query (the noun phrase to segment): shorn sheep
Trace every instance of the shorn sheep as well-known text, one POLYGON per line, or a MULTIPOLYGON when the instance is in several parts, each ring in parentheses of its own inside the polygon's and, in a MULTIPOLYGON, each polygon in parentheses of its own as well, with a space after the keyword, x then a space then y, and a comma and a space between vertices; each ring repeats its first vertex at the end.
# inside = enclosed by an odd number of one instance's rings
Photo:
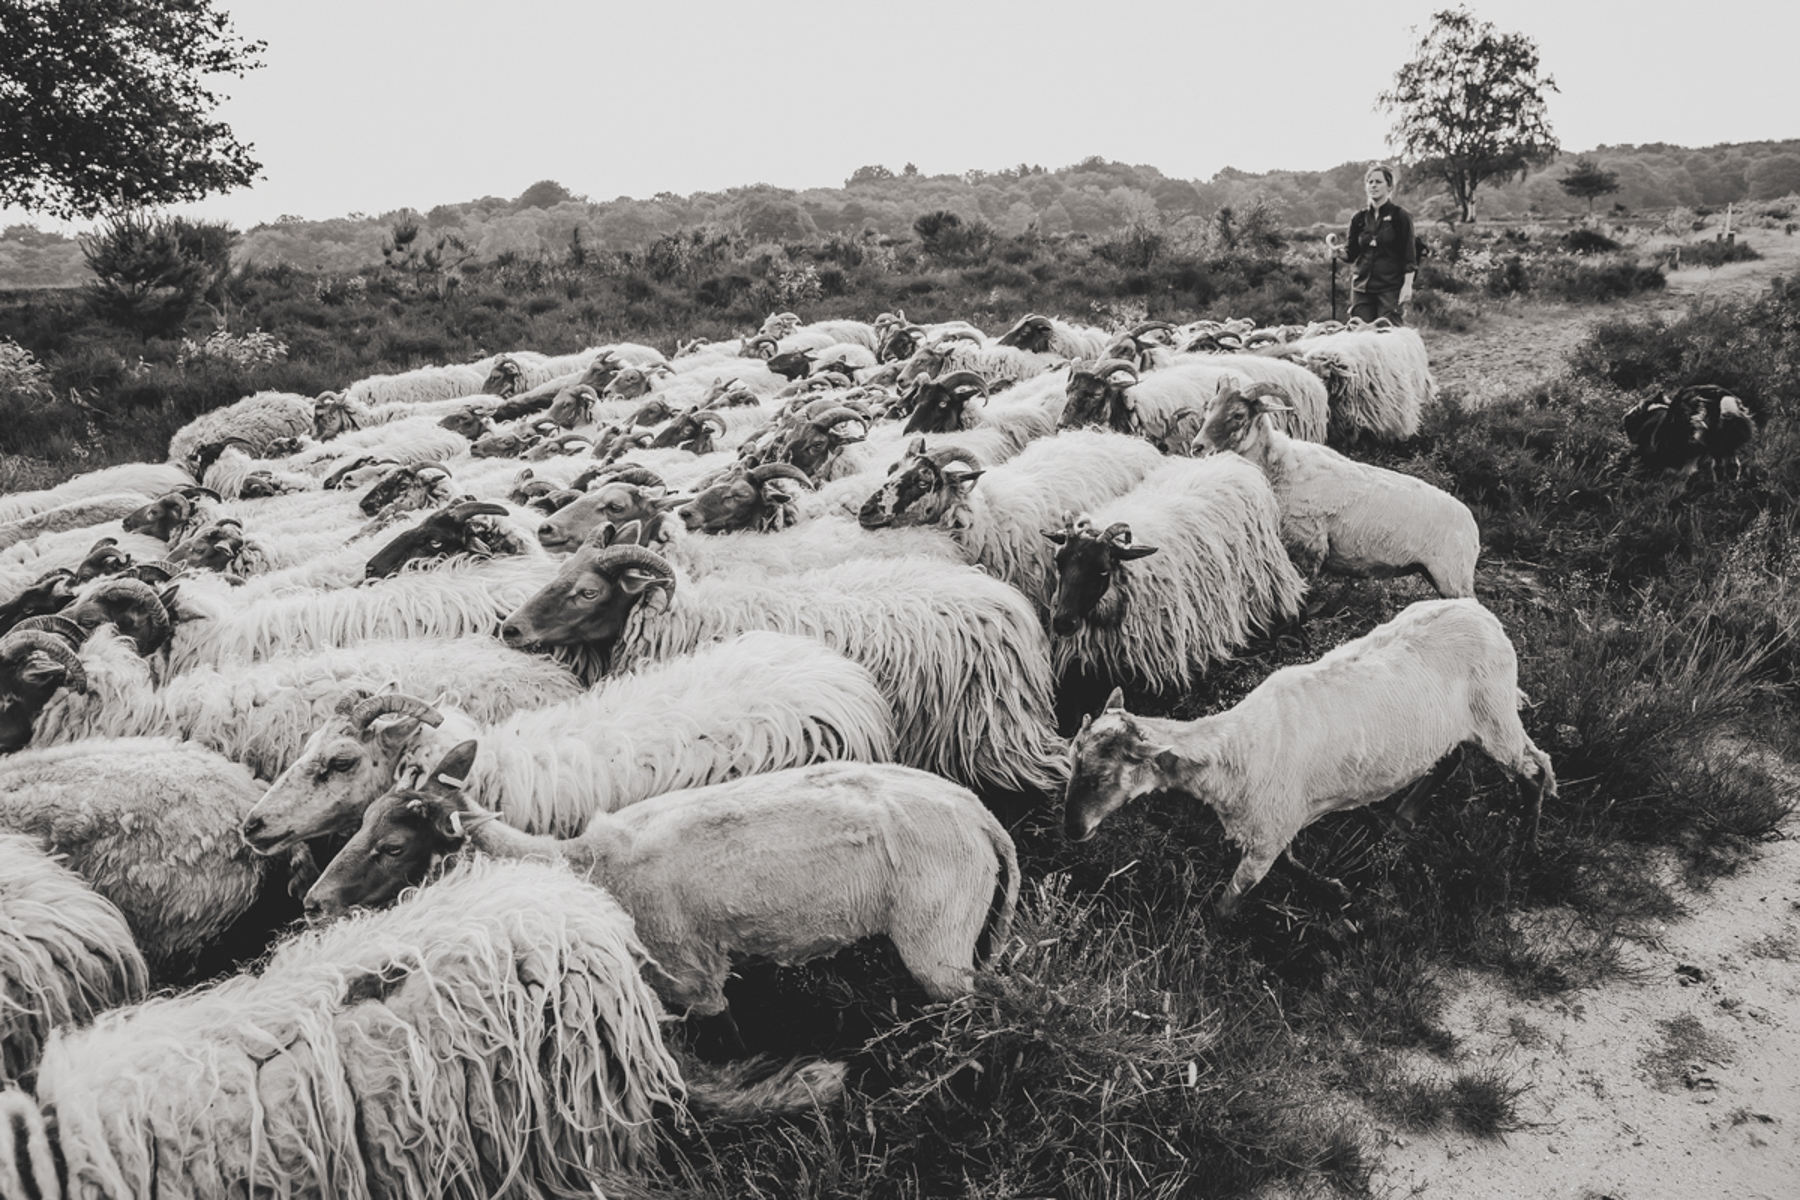
POLYGON ((657 1003, 638 975, 645 956, 628 918, 607 895, 563 871, 535 864, 474 863, 396 908, 299 936, 279 946, 261 973, 105 1014, 89 1028, 60 1030, 46 1050, 37 1081, 37 1101, 56 1118, 48 1125, 19 1112, 5 1134, 55 1144, 80 1195, 224 1200, 228 1197, 565 1197, 593 1194, 592 1176, 630 1168, 656 1152, 658 1109, 680 1106, 681 1074, 659 1035, 657 1003))
POLYGON ((611 670, 674 657, 716 638, 758 629, 816 637, 870 670, 895 710, 898 760, 977 786, 1047 790, 1060 784, 1064 769, 1063 747, 1052 728, 1048 641, 1027 599, 1010 586, 970 567, 922 558, 863 560, 801 574, 683 577, 665 558, 639 545, 609 544, 612 528, 597 530, 559 570, 554 580, 505 619, 501 635, 509 644, 582 647, 605 658, 611 670))
MULTIPOLYGON (((141 999, 149 989, 148 970, 122 914, 76 874, 50 857, 35 840, 23 834, 0 833, 0 1085, 30 1085, 45 1038, 54 1026, 84 1023, 101 1011, 141 999)), ((0 1194, 11 1196, 4 1172, 0 1170, 0 1194)))
POLYGON ((194 743, 157 739, 89 739, 74 745, 27 751, 0 760, 0 829, 34 837, 48 850, 66 857, 67 865, 122 911, 147 962, 158 975, 178 974, 257 898, 265 865, 237 837, 238 824, 263 792, 245 769, 194 743))
POLYGON ((1485 751, 1529 793, 1526 843, 1534 845, 1543 798, 1558 795, 1551 759, 1529 739, 1520 720, 1516 652, 1497 618, 1473 599, 1419 601, 1363 637, 1341 645, 1313 663, 1279 669, 1230 710, 1190 722, 1132 716, 1116 689, 1098 717, 1085 717, 1073 746, 1074 768, 1065 796, 1065 832, 1072 842, 1088 839, 1105 817, 1133 798, 1166 790, 1209 805, 1243 855, 1217 906, 1226 917, 1283 853, 1296 867, 1289 846, 1301 829, 1326 814, 1368 804, 1415 784, 1398 809, 1397 824, 1410 827, 1425 800, 1456 760, 1445 757, 1468 741, 1485 751))
POLYGON ((937 776, 892 764, 818 764, 659 796, 612 814, 597 814, 577 839, 533 837, 498 821, 460 797, 477 745, 466 741, 451 749, 418 790, 396 790, 371 807, 361 828, 307 894, 307 915, 337 916, 353 906, 382 904, 467 840, 489 856, 564 861, 619 899, 656 964, 650 976, 667 1005, 693 1016, 713 1015, 727 1007, 723 987, 734 952, 796 965, 881 933, 888 936, 910 973, 933 999, 947 1000, 969 990, 975 970, 1007 937, 1020 883, 1012 838, 972 792, 937 776))
POLYGON ((1283 539, 1304 572, 1321 568, 1354 576, 1383 577, 1416 571, 1425 575, 1443 598, 1473 597, 1475 565, 1479 554, 1479 530, 1470 509, 1457 498, 1415 477, 1357 462, 1325 446, 1293 439, 1273 428, 1269 415, 1285 406, 1279 387, 1260 383, 1241 393, 1219 397, 1196 441, 1210 451, 1234 451, 1262 470, 1280 506, 1283 539))
POLYGON ((1058 675, 1078 664, 1116 681, 1129 679, 1158 690, 1192 687, 1196 672, 1226 658, 1255 634, 1297 614, 1306 587, 1281 543, 1278 505, 1256 468, 1232 455, 1197 460, 1172 459, 1130 492, 1043 535, 1056 546, 1051 614, 1058 675))
POLYGON ((527 832, 572 836, 597 812, 612 811, 661 793, 831 758, 880 761, 892 756, 893 737, 890 707, 867 670, 813 639, 757 631, 604 681, 590 692, 489 722, 447 701, 387 692, 357 699, 317 725, 302 752, 249 813, 242 829, 247 842, 268 855, 325 832, 354 829, 364 809, 396 780, 416 781, 454 744, 478 738, 482 747, 469 780, 471 798, 527 832))

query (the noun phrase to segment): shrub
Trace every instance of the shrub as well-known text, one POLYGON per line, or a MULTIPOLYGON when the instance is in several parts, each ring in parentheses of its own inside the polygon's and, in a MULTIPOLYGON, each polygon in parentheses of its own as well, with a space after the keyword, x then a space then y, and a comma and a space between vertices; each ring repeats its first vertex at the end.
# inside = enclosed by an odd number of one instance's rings
POLYGON ((1674 265, 1681 267, 1700 267, 1715 268, 1729 263, 1758 260, 1763 256, 1745 241, 1717 239, 1688 243, 1679 247, 1673 260, 1674 265))
POLYGON ((1569 253, 1584 255, 1617 251, 1621 248, 1620 244, 1596 229, 1585 227, 1580 227, 1567 232, 1561 239, 1562 248, 1569 253))
POLYGON ((6 400, 8 411, 15 404, 47 399, 52 393, 48 372, 29 350, 8 339, 0 339, 0 399, 6 400))
POLYGON ((86 293, 96 315, 147 337, 177 331, 197 304, 220 285, 229 270, 229 252, 238 234, 226 225, 177 217, 155 218, 142 213, 125 213, 106 220, 96 232, 80 238, 83 256, 96 278, 86 293))
POLYGON ((984 262, 993 247, 995 238, 992 228, 982 221, 965 224, 959 215, 941 209, 916 218, 912 226, 924 253, 933 257, 956 262, 984 262))
POLYGON ((260 329, 245 334, 235 335, 220 327, 198 342, 184 337, 176 361, 178 367, 202 366, 211 363, 226 363, 239 367, 248 367, 285 361, 288 356, 288 346, 260 329))

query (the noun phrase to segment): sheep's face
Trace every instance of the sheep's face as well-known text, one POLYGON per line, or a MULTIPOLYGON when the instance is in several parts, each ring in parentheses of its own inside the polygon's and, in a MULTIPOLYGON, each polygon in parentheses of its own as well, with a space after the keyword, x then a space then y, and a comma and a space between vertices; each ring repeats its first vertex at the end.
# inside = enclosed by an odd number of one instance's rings
POLYGON ((486 427, 485 422, 492 412, 491 407, 476 404, 466 406, 446 416, 439 421, 439 426, 472 441, 478 438, 486 427))
POLYGON ((1253 405, 1240 397, 1230 396, 1215 404, 1206 416, 1193 445, 1209 453, 1248 450, 1255 435, 1258 415, 1253 405))
POLYGON ((122 524, 124 531, 146 534, 166 542, 177 529, 189 520, 193 513, 195 501, 178 492, 171 492, 147 504, 123 517, 122 524))
POLYGON ((540 439, 535 432, 522 432, 511 430, 493 430, 477 439, 471 446, 471 455, 475 457, 517 457, 540 439))
POLYGON ((495 552, 493 542, 472 519, 479 516, 506 516, 508 511, 499 505, 475 502, 462 504, 432 514, 413 528, 403 531, 373 556, 366 565, 365 578, 380 579, 391 577, 412 561, 441 559, 460 552, 488 557, 495 552))
POLYGON ((1054 326, 1048 318, 1033 315, 1023 318, 997 340, 997 345, 1008 346, 1035 353, 1049 353, 1054 332, 1054 326))
POLYGON ((1078 633, 1085 621, 1104 626, 1116 625, 1123 614, 1114 585, 1125 563, 1155 553, 1157 547, 1132 544, 1129 529, 1118 525, 1103 534, 1091 527, 1046 531, 1045 536, 1059 545, 1055 558, 1055 588, 1052 603, 1052 631, 1058 636, 1071 636, 1078 633))
POLYGON ((1130 409, 1125 397, 1129 379, 1124 373, 1103 376, 1091 371, 1072 371, 1066 390, 1066 401, 1059 424, 1063 429, 1094 425, 1124 430, 1130 425, 1130 409))
POLYGON ((1159 787, 1161 777, 1154 760, 1169 747, 1151 745, 1140 726, 1121 708, 1108 707, 1099 717, 1085 717, 1072 747, 1073 769, 1065 793, 1065 836, 1076 843, 1090 838, 1102 821, 1125 803, 1159 787))
POLYGON ((483 385, 483 393, 497 396, 503 399, 509 398, 523 388, 524 372, 518 363, 510 357, 501 357, 493 366, 483 385))
POLYGON ((581 496, 558 510, 538 527, 538 541, 545 549, 555 552, 573 551, 595 529, 608 522, 621 527, 634 520, 648 522, 658 514, 675 507, 681 501, 666 496, 666 487, 612 481, 581 496))
POLYGON ((178 585, 174 585, 159 592, 145 584, 142 588, 134 586, 137 581, 109 580, 97 585, 63 613, 85 629, 92 630, 103 624, 112 623, 121 635, 133 641, 141 655, 148 656, 170 641, 172 616, 178 585))
POLYGON ((610 553, 591 536, 562 567, 553 581, 508 617, 501 628, 502 641, 514 647, 573 645, 608 646, 617 639, 638 602, 657 596, 653 603, 665 603, 675 584, 664 563, 657 569, 610 553))
POLYGON ((96 543, 74 573, 74 583, 83 584, 97 578, 118 574, 133 565, 129 555, 119 550, 113 539, 108 538, 96 543))
POLYGON ((75 600, 75 578, 65 569, 58 569, 28 585, 4 605, 0 605, 0 633, 4 633, 19 621, 34 616, 53 614, 62 610, 75 600))
POLYGON ((410 716, 391 714, 375 719, 360 736, 346 719, 336 716, 312 734, 293 763, 275 781, 245 817, 240 830, 246 843, 259 854, 274 855, 312 837, 352 830, 369 804, 390 785, 396 763, 420 733, 421 722, 410 716))
MULTIPOLYGON (((611 378, 605 386, 602 393, 606 399, 634 399, 645 395, 651 390, 651 379, 646 371, 636 368, 627 368, 619 371, 611 378)), ((666 419, 666 413, 655 420, 666 419)), ((650 423, 639 419, 638 424, 650 423)))
POLYGON ((461 846, 460 829, 451 823, 449 806, 436 799, 408 789, 383 794, 365 812, 360 826, 306 894, 304 908, 309 925, 333 920, 356 908, 375 909, 387 906, 401 891, 422 881, 437 857, 461 846))
POLYGON ((55 693, 65 685, 84 692, 87 684, 70 652, 66 658, 61 650, 55 654, 23 642, 25 634, 14 634, 0 650, 0 754, 9 754, 23 748, 30 743, 36 718, 55 693))
POLYGON ((168 554, 168 562, 217 573, 223 573, 234 569, 245 544, 242 530, 234 523, 222 522, 211 525, 176 545, 168 554))
POLYGON ((846 445, 865 440, 868 426, 862 417, 843 410, 834 410, 820 419, 803 424, 792 435, 782 453, 782 458, 815 478, 819 477, 829 463, 846 445))
POLYGON ((979 389, 970 384, 948 389, 930 380, 921 384, 914 399, 914 410, 905 427, 903 432, 926 434, 956 432, 967 428, 969 424, 966 407, 970 399, 980 394, 979 389))
POLYGON ((801 489, 810 486, 810 482, 794 477, 801 473, 796 470, 781 474, 786 465, 772 464, 741 474, 732 474, 704 489, 680 510, 683 522, 689 530, 714 534, 756 528, 784 528, 792 524, 796 516, 793 506, 801 489))
POLYGON ((770 371, 791 381, 801 380, 811 373, 813 361, 810 352, 797 350, 776 354, 769 358, 767 364, 770 371))
POLYGON ((348 403, 343 397, 328 392, 315 402, 314 415, 315 437, 320 441, 326 441, 360 427, 348 403))
POLYGON ((598 402, 598 393, 594 387, 584 384, 577 384, 560 392, 549 408, 547 415, 559 428, 568 429, 592 422, 595 406, 598 402))
POLYGON ((914 452, 889 472, 889 477, 861 507, 857 518, 864 529, 938 524, 964 500, 982 472, 956 460, 942 466, 928 456, 914 452))

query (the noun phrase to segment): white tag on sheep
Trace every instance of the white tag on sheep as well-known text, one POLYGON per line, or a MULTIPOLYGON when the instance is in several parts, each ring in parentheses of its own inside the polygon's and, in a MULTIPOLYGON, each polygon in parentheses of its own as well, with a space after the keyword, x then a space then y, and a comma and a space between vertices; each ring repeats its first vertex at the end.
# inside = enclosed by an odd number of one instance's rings
POLYGON ((444 773, 440 773, 435 776, 435 781, 446 787, 461 790, 465 785, 467 779, 455 777, 444 773))

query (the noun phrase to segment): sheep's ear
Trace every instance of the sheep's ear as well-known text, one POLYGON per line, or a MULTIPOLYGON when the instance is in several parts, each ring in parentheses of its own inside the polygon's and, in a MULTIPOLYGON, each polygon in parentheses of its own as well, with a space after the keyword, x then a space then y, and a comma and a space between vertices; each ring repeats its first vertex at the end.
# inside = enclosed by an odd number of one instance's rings
POLYGON ((907 452, 909 455, 923 457, 926 453, 926 441, 923 435, 915 438, 909 443, 907 452))
POLYGON ((1129 561, 1144 557, 1157 552, 1159 547, 1142 544, 1133 543, 1124 545, 1117 545, 1113 547, 1114 557, 1122 561, 1129 561))
POLYGON ((432 769, 420 790, 432 795, 449 796, 459 792, 463 789, 472 770, 478 747, 478 740, 470 739, 459 743, 444 755, 432 769))
POLYGON ((1060 545, 1065 544, 1069 535, 1066 530, 1043 530, 1041 535, 1053 543, 1060 545))
POLYGON ((958 494, 966 496, 972 489, 976 481, 984 474, 986 470, 970 470, 956 473, 948 476, 948 481, 958 494))
POLYGON ((59 683, 66 679, 68 672, 63 663, 40 651, 34 651, 27 655, 17 670, 17 678, 23 683, 29 685, 43 685, 59 683))
POLYGON ((1124 697, 1122 687, 1114 687, 1104 706, 1103 712, 1125 711, 1124 697))
POLYGON ((1092 714, 1083 714, 1077 737, 1085 735, 1091 727, 1093 720, 1092 714))

